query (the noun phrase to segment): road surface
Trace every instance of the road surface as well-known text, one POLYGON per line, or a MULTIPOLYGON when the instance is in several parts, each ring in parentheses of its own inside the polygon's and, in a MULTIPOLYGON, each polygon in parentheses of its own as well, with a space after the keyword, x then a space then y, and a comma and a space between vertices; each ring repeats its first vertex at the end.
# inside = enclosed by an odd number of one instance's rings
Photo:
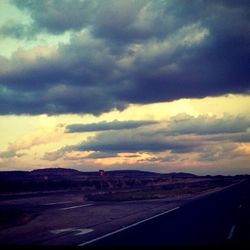
POLYGON ((72 246, 166 246, 192 245, 249 244, 250 229, 250 179, 217 192, 190 199, 169 200, 153 200, 122 202, 92 202, 82 201, 82 194, 69 194, 39 197, 28 197, 20 199, 1 201, 1 207, 6 210, 20 207, 36 214, 35 218, 21 225, 14 225, 0 231, 0 246, 10 245, 21 246, 19 245, 72 246))
POLYGON ((79 244, 81 246, 92 246, 96 247, 101 246, 161 246, 204 245, 250 245, 250 180, 248 180, 216 193, 209 195, 204 198, 195 200, 155 218, 146 221, 130 227, 124 230, 119 230, 110 235, 103 236, 93 240, 79 244))

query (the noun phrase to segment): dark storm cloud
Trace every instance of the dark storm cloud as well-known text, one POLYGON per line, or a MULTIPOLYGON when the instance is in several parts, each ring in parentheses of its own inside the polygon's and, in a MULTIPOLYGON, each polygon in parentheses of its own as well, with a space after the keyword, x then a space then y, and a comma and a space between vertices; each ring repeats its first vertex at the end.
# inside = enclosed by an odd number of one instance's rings
POLYGON ((102 36, 106 38, 120 41, 127 40, 132 40, 135 38, 142 38, 149 37, 158 33, 163 33, 163 26, 169 26, 174 25, 167 23, 164 17, 164 13, 166 5, 164 2, 158 1, 155 3, 151 1, 135 0, 120 1, 114 0, 89 0, 85 1, 77 0, 72 1, 66 0, 39 1, 33 0, 12 0, 13 3, 21 10, 29 14, 33 21, 33 25, 38 31, 43 30, 54 34, 58 34, 70 30, 78 31, 86 27, 91 27, 97 36, 102 36))
POLYGON ((250 133, 249 131, 247 132, 241 132, 237 133, 225 134, 213 135, 207 138, 208 140, 213 141, 218 141, 216 142, 220 143, 220 141, 229 141, 237 143, 250 143, 250 133))
POLYGON ((33 24, 39 33, 39 29, 43 29, 49 32, 54 33, 60 33, 64 32, 68 30, 79 30, 85 26, 91 21, 91 17, 95 12, 96 5, 95 1, 86 1, 76 0, 72 1, 66 0, 54 0, 50 1, 46 0, 45 1, 29 0, 11 0, 19 9, 27 12, 31 17, 34 23, 33 24))
POLYGON ((144 152, 160 152, 169 150, 176 153, 182 153, 191 152, 198 146, 202 145, 201 141, 196 139, 190 140, 190 138, 186 138, 175 136, 166 136, 159 134, 151 133, 151 130, 145 127, 141 127, 129 130, 125 130, 121 133, 120 131, 110 131, 102 132, 90 138, 86 141, 80 144, 74 146, 73 150, 86 151, 95 151, 123 153, 144 152))
POLYGON ((0 93, 1 104, 0 107, 0 114, 35 114, 46 113, 50 115, 56 114, 71 113, 88 113, 101 114, 102 112, 109 111, 113 108, 122 109, 124 108, 123 103, 112 99, 112 98, 101 91, 99 91, 95 88, 88 88, 84 89, 80 88, 68 88, 64 86, 57 86, 56 88, 49 91, 41 91, 39 92, 35 91, 19 92, 15 91, 11 91, 7 89, 2 89, 2 93, 0 93))
MULTIPOLYGON (((56 52, 49 57, 38 56, 36 60, 32 61, 26 59, 17 53, 13 55, 11 59, 0 59, 3 63, 0 72, 0 97, 1 103, 0 114, 78 113, 90 113, 97 114, 114 109, 124 109, 129 103, 151 103, 163 101, 169 101, 181 98, 196 98, 221 95, 229 93, 248 93, 250 85, 249 78, 249 9, 247 1, 146 1, 20 1, 12 1, 21 10, 29 14, 33 21, 31 25, 32 32, 47 32, 55 35, 68 31, 72 31, 72 36, 69 44, 61 44, 56 52)), ((28 32, 21 29, 18 33, 14 26, 0 28, 7 34, 21 37, 28 32)))
POLYGON ((208 134, 233 133, 245 132, 250 126, 250 118, 245 116, 225 116, 221 118, 212 117, 205 115, 201 115, 197 117, 193 117, 188 115, 178 115, 171 120, 168 126, 167 130, 172 134, 197 134, 204 135, 208 134))
POLYGON ((241 115, 236 116, 226 115, 220 118, 213 116, 202 115, 195 117, 188 115, 184 114, 180 114, 170 119, 166 127, 159 128, 155 130, 152 134, 161 134, 165 136, 172 136, 176 135, 179 136, 184 135, 182 136, 196 135, 197 137, 201 136, 201 140, 205 141, 209 144, 212 142, 220 144, 223 143, 230 143, 230 145, 240 143, 250 143, 250 117, 241 115))
POLYGON ((150 121, 121 121, 115 120, 111 122, 102 121, 104 122, 85 124, 72 124, 67 126, 66 128, 66 132, 69 133, 87 132, 92 131, 96 131, 113 130, 130 129, 137 128, 142 126, 149 125, 157 123, 158 122, 150 121))
POLYGON ((90 33, 80 33, 72 37, 69 45, 61 45, 57 51, 51 53, 50 58, 38 53, 36 60, 30 60, 25 58, 25 53, 34 54, 37 52, 33 51, 18 51, 14 53, 11 59, 5 61, 5 65, 0 76, 2 84, 14 89, 27 91, 38 90, 36 91, 51 89, 64 85, 68 87, 75 86, 97 88, 103 81, 105 82, 112 76, 112 67, 115 67, 115 59, 109 50, 109 47, 102 40, 94 38, 90 33), (105 75, 107 80, 100 78, 105 75))
POLYGON ((66 146, 54 152, 50 152, 45 154, 43 158, 47 160, 53 161, 62 157, 66 152, 79 151, 90 151, 101 152, 111 154, 125 153, 146 152, 150 152, 154 153, 158 152, 169 151, 176 153, 186 153, 193 152, 195 148, 201 146, 202 142, 198 140, 187 138, 189 139, 176 136, 170 136, 166 137, 161 134, 150 133, 150 131, 146 132, 141 128, 136 128, 138 129, 125 130, 121 133, 120 131, 108 131, 100 133, 95 136, 88 138, 88 140, 76 145, 72 145, 66 146))
MULTIPOLYGON (((117 156, 118 153, 129 153, 146 152, 154 154, 167 152, 177 157, 182 154, 191 153, 198 154, 202 161, 207 161, 216 160, 231 153, 237 153, 239 143, 246 143, 250 142, 249 123, 249 117, 237 116, 234 117, 226 115, 221 118, 202 116, 194 117, 183 114, 174 117, 167 122, 162 122, 155 126, 144 126, 128 129, 122 131, 112 130, 100 132, 94 136, 90 137, 85 141, 79 144, 66 146, 54 152, 46 153, 43 159, 50 160, 55 160, 64 156, 66 152, 79 151, 93 151, 93 157, 86 156, 89 158, 101 158, 102 154, 112 157, 117 156)), ((100 128, 101 123, 92 125, 100 128)), ((107 123, 109 128, 112 123, 107 123)), ((164 157, 160 156, 162 161, 164 157)))
POLYGON ((116 84, 109 80, 113 72, 109 69, 114 65, 114 60, 107 47, 99 40, 94 38, 88 34, 80 34, 71 39, 71 45, 61 45, 55 56, 48 58, 41 56, 34 62, 25 59, 19 51, 10 59, 0 58, 3 66, 0 75, 0 97, 4 104, 0 109, 0 114, 7 114, 14 113, 19 114, 24 113, 33 114, 46 113, 50 114, 71 113, 91 113, 98 114, 115 108, 124 109, 128 103, 121 100, 118 100, 116 96, 112 94, 112 85, 116 84))
MULTIPOLYGON (((76 146, 76 150, 84 151, 122 152, 136 152, 140 151, 145 152, 159 152, 169 150, 176 153, 200 152, 201 148, 205 147, 209 145, 214 146, 216 143, 223 144, 230 142, 230 147, 236 143, 246 141, 244 142, 249 142, 249 132, 246 131, 250 126, 250 122, 249 117, 243 116, 225 116, 221 118, 202 116, 194 117, 187 115, 179 115, 171 119, 166 126, 163 121, 162 126, 156 127, 140 127, 129 130, 124 130, 122 134, 118 131, 109 131, 100 133, 90 138, 85 142, 76 146)), ((228 147, 226 144, 224 148, 228 147)))
POLYGON ((227 143, 223 144, 217 144, 209 146, 206 146, 202 148, 200 148, 199 153, 200 153, 199 158, 200 160, 205 161, 214 161, 227 158, 232 158, 236 156, 235 151, 236 153, 237 147, 237 145, 232 143, 227 143))
POLYGON ((117 153, 109 152, 104 152, 96 151, 98 152, 94 152, 90 154, 87 156, 86 157, 86 158, 93 159, 101 159, 106 158, 117 157, 117 153))
POLYGON ((94 151, 115 152, 159 152, 168 150, 172 150, 174 152, 180 152, 178 153, 188 152, 192 151, 190 145, 186 145, 181 143, 174 143, 161 141, 147 140, 144 141, 140 140, 139 141, 135 139, 135 140, 113 141, 92 141, 79 146, 75 148, 75 150, 84 151, 94 151))
POLYGON ((18 39, 22 39, 29 38, 31 34, 32 36, 31 27, 23 24, 11 22, 9 22, 0 27, 0 32, 1 36, 6 37, 12 37, 18 39))

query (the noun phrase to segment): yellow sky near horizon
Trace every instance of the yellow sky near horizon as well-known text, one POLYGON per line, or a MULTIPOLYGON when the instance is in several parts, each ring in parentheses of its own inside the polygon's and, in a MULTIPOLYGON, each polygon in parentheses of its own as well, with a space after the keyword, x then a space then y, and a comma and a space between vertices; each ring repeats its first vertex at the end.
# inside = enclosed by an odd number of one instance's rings
MULTIPOLYGON (((32 169, 41 167, 62 166, 60 167, 75 166, 79 168, 83 156, 92 152, 78 152, 78 157, 69 157, 75 153, 68 153, 67 157, 53 161, 43 159, 44 154, 58 150, 67 145, 73 145, 81 143, 83 141, 88 140, 89 136, 95 136, 97 132, 79 133, 64 133, 65 126, 72 124, 80 124, 97 123, 103 121, 110 122, 114 120, 124 121, 133 120, 145 120, 166 121, 179 114, 187 114, 196 117, 200 115, 204 115, 215 116, 219 118, 228 115, 236 116, 240 115, 248 115, 250 104, 250 97, 241 95, 228 95, 217 97, 208 97, 201 99, 182 99, 171 102, 149 104, 145 105, 131 105, 121 112, 117 110, 105 113, 99 116, 74 114, 50 116, 46 115, 38 115, 34 116, 20 115, 0 116, 0 131, 1 135, 0 148, 0 153, 9 150, 15 150, 20 154, 17 156, 0 158, 0 164, 1 170, 24 169, 32 169)), ((94 166, 107 166, 120 165, 125 163, 130 164, 142 163, 153 157, 153 154, 144 153, 135 157, 126 157, 126 155, 120 154, 115 157, 96 159, 85 159, 85 163, 94 166)), ((241 146, 248 155, 250 152, 248 143, 241 146)), ((193 165, 198 164, 193 156, 189 159, 188 164, 193 165)), ((174 165, 178 163, 174 162, 170 163, 174 165)), ((183 162, 181 166, 186 166, 183 162)))

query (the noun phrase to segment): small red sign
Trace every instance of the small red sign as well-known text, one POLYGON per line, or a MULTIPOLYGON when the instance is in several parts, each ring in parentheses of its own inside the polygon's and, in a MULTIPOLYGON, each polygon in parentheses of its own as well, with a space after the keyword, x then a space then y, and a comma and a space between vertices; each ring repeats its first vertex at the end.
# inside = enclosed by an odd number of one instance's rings
POLYGON ((99 170, 99 174, 100 176, 104 176, 104 170, 99 170))

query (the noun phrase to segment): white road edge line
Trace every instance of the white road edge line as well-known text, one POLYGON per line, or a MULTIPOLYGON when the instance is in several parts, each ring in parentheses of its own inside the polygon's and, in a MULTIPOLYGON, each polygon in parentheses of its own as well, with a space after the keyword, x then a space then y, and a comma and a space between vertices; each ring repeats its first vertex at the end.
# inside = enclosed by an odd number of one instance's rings
POLYGON ((91 206, 94 204, 84 204, 86 205, 81 205, 69 207, 58 209, 61 210, 67 210, 76 208, 83 207, 91 206))
POLYGON ((171 212, 180 208, 179 206, 174 208, 161 213, 148 218, 132 224, 128 226, 126 226, 122 228, 106 234, 102 236, 96 238, 85 242, 78 245, 79 246, 84 246, 99 240, 115 234, 125 230, 133 227, 140 224, 153 219, 155 218, 171 212))
POLYGON ((50 233, 55 234, 67 233, 71 232, 72 233, 73 231, 75 236, 86 234, 91 232, 95 230, 91 228, 78 228, 74 227, 72 228, 67 228, 52 230, 50 230, 50 233))
POLYGON ((227 238, 229 240, 231 240, 233 236, 236 226, 234 224, 231 228, 227 238))

